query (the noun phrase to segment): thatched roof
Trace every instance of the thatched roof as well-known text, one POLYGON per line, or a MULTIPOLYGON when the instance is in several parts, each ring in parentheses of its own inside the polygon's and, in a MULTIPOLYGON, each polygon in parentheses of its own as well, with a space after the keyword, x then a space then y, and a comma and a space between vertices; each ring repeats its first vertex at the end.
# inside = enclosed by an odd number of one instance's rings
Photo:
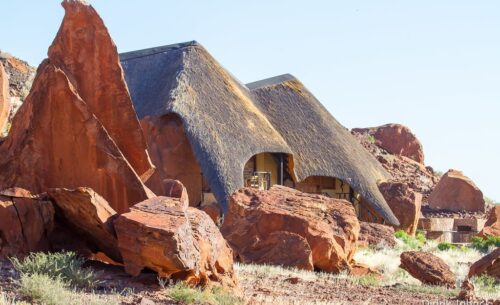
POLYGON ((208 178, 211 188, 219 202, 226 209, 228 196, 244 185, 242 172, 245 164, 253 155, 264 152, 291 153, 290 149, 283 139, 253 102, 248 89, 228 73, 202 46, 195 42, 179 44, 121 54, 121 61, 134 105, 139 117, 158 116, 173 113, 179 115, 183 122, 185 130, 204 175, 208 178))
POLYGON ((287 74, 249 84, 246 86, 251 90, 254 100, 293 151, 295 174, 299 181, 311 176, 326 176, 339 178, 349 183, 372 207, 381 216, 390 223, 395 224, 399 223, 384 199, 377 186, 377 182, 387 180, 389 175, 378 162, 350 133, 347 129, 338 122, 308 90, 301 82, 291 75, 287 74))

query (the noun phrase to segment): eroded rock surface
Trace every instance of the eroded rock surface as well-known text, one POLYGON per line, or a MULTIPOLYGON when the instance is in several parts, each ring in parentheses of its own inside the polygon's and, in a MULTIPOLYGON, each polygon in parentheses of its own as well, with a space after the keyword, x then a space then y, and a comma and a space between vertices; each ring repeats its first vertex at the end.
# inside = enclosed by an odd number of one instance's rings
POLYGON ((381 246, 393 247, 396 245, 396 241, 394 235, 395 232, 393 227, 388 226, 381 224, 365 222, 360 222, 360 232, 358 240, 358 247, 381 246))
POLYGON ((91 189, 87 188, 78 188, 73 190, 65 189, 52 189, 47 192, 49 196, 59 209, 65 222, 78 232, 84 236, 101 251, 114 260, 118 262, 122 261, 121 255, 118 248, 118 242, 114 228, 113 221, 117 214, 109 205, 107 201, 91 189))
POLYGON ((411 275, 425 284, 432 285, 454 287, 456 286, 456 278, 450 269, 450 267, 441 259, 431 253, 419 251, 409 251, 401 253, 401 263, 400 267, 407 271, 411 275))
POLYGON ((178 198, 160 197, 155 197, 140 203, 132 207, 130 212, 120 215, 114 223, 118 235, 119 245, 124 261, 127 273, 137 276, 145 267, 158 272, 159 276, 182 280, 194 285, 206 285, 213 281, 218 282, 231 287, 236 285, 236 280, 233 269, 233 259, 231 250, 215 225, 207 214, 194 208, 185 206, 178 198))
POLYGON ((479 234, 478 235, 482 237, 499 236, 500 236, 500 206, 496 206, 491 209, 489 213, 488 218, 483 228, 479 234))
POLYGON ((400 124, 387 124, 382 126, 369 128, 357 128, 353 129, 353 132, 360 133, 369 133, 375 140, 375 144, 394 155, 404 156, 422 164, 424 164, 424 154, 422 145, 409 128, 400 124))
MULTIPOLYGON (((290 245, 293 250, 301 253, 293 254, 300 257, 306 257, 310 248, 313 268, 329 272, 337 272, 350 269, 359 233, 359 224, 353 206, 347 201, 334 199, 318 195, 303 193, 293 189, 281 186, 273 186, 269 191, 265 191, 252 188, 242 188, 231 196, 229 210, 225 216, 221 232, 234 250, 237 258, 243 261, 258 261, 262 263, 283 264, 294 261, 285 255, 282 262, 270 257, 273 249, 269 245, 269 240, 290 245), (277 232, 291 233, 285 237, 284 233, 277 232), (305 246, 304 239, 309 246, 305 246)), ((300 259, 300 266, 305 266, 304 259, 300 259)))
POLYGON ((11 106, 10 102, 9 85, 8 75, 7 74, 2 63, 0 61, 0 136, 7 124, 11 106))
POLYGON ((411 235, 415 234, 418 226, 418 222, 421 214, 422 198, 421 194, 413 191, 407 184, 398 182, 384 182, 379 185, 379 188, 389 206, 400 222, 400 226, 396 227, 396 229, 401 229, 411 235))
MULTIPOLYGON (((45 251, 50 249, 49 240, 49 236, 53 228, 54 220, 54 209, 51 202, 40 198, 33 198, 33 196, 25 197, 21 195, 21 190, 17 189, 17 196, 12 196, 0 195, 0 257, 21 256, 26 255, 34 251, 45 251)), ((28 194, 28 191, 22 191, 28 194)))
POLYGON ((486 275, 497 278, 500 281, 500 248, 498 248, 489 254, 483 257, 479 260, 473 264, 471 266, 469 270, 468 277, 470 278, 474 276, 478 276, 486 274, 486 275))

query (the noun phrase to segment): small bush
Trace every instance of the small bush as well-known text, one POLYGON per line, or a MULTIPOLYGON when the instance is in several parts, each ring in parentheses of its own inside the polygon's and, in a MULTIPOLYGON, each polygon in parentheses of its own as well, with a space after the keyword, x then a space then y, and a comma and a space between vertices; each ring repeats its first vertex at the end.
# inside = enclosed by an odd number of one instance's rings
POLYGON ((443 243, 438 244, 437 248, 441 251, 443 251, 456 250, 457 248, 458 247, 450 243, 445 242, 443 243))
POLYGON ((43 253, 33 253, 21 260, 14 258, 10 258, 15 268, 23 275, 45 275, 52 279, 59 279, 64 282, 67 282, 70 286, 79 287, 93 287, 98 283, 97 278, 97 274, 88 268, 82 268, 84 261, 84 259, 78 256, 73 252, 49 253, 43 253))
POLYGON ((69 283, 64 282, 60 277, 53 278, 45 274, 22 274, 19 283, 21 293, 25 296, 38 303, 46 305, 116 305, 120 304, 119 296, 115 294, 107 295, 97 295, 93 293, 89 293, 79 292, 69 287, 69 283))
POLYGON ((399 240, 403 242, 406 246, 412 249, 418 249, 422 248, 425 244, 427 240, 426 239, 424 232, 420 231, 417 232, 415 236, 411 236, 406 233, 406 232, 402 230, 399 230, 395 232, 395 237, 399 240))
POLYGON ((221 286, 214 286, 210 289, 194 288, 190 287, 183 283, 177 283, 171 287, 167 288, 169 296, 176 301, 181 302, 187 304, 195 304, 202 303, 200 304, 221 305, 237 305, 242 304, 242 300, 239 298, 233 295, 221 286))
POLYGON ((471 241, 472 241, 472 247, 477 250, 484 253, 488 252, 490 248, 495 247, 500 247, 500 236, 496 236, 492 237, 485 238, 477 237, 473 237, 471 241))

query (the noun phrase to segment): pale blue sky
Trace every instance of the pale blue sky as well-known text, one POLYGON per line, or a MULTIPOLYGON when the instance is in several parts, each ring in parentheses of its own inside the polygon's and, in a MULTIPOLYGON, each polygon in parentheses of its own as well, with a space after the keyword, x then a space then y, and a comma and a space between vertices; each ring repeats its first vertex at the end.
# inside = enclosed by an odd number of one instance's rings
MULTIPOLYGON (((340 121, 349 128, 379 125, 390 122, 402 123, 410 127, 423 142, 427 163, 442 172, 452 168, 460 169, 477 182, 487 196, 500 200, 500 70, 500 1, 425 0, 413 1, 293 1, 289 0, 227 1, 187 1, 144 0, 100 1, 90 1, 102 16, 121 52, 191 40, 198 40, 235 76, 245 83, 285 73, 292 73, 302 81, 332 113, 340 121)), ((3 0, 0 22, 0 48, 36 65, 45 57, 47 49, 55 35, 63 15, 59 0, 3 0)))

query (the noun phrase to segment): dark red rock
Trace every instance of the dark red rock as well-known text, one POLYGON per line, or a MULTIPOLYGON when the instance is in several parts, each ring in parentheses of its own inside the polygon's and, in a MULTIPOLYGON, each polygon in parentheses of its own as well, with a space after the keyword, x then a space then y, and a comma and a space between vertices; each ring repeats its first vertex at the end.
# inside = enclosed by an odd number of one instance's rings
POLYGON ((489 276, 494 277, 500 280, 500 248, 497 248, 492 252, 471 265, 468 275, 469 278, 476 276, 479 276, 485 274, 489 276))
POLYGON ((394 230, 392 227, 381 224, 372 223, 366 222, 360 222, 360 232, 358 240, 358 247, 378 246, 382 245, 384 246, 393 247, 397 244, 394 235, 394 230))
POLYGON ((425 284, 431 285, 452 287, 456 287, 456 278, 446 263, 441 259, 431 253, 419 251, 410 251, 401 253, 401 263, 400 267, 405 270, 411 275, 425 284))

